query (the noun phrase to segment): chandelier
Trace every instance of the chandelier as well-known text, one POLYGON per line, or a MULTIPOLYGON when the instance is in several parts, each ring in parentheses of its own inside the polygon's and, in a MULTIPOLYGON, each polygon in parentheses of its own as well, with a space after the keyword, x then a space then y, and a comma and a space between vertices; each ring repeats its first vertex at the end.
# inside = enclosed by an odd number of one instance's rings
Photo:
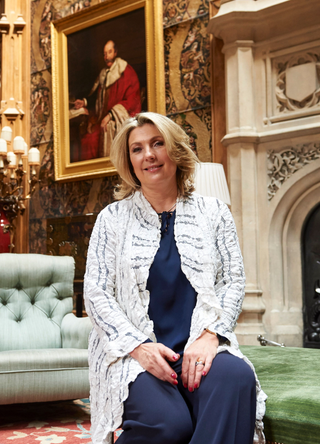
POLYGON ((13 252, 14 246, 14 235, 15 227, 14 222, 18 215, 22 215, 25 211, 25 201, 29 200, 34 192, 36 184, 39 182, 37 175, 36 167, 40 165, 40 151, 36 148, 31 148, 28 152, 28 147, 22 136, 15 137, 12 144, 12 149, 10 151, 12 135, 12 129, 8 126, 2 128, 0 142, 0 208, 5 214, 8 220, 8 224, 6 224, 2 227, 4 233, 10 233, 10 252, 13 252), (23 160, 22 156, 28 156, 28 164, 30 169, 29 192, 27 193, 25 189, 25 185, 24 176, 27 174, 23 167, 23 160))

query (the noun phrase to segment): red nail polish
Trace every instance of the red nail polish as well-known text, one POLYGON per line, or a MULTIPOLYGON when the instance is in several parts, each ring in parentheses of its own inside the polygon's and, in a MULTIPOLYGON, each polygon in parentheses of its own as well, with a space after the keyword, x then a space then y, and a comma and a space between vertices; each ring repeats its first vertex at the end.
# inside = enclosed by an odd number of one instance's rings
POLYGON ((198 388, 198 384, 196 384, 198 383, 194 384, 194 389, 197 389, 198 388))
POLYGON ((178 381, 176 380, 174 380, 173 383, 174 385, 178 385, 178 381))
POLYGON ((173 373, 171 375, 172 378, 176 379, 176 375, 177 374, 173 373))
POLYGON ((189 387, 189 392, 193 392, 194 389, 191 387, 189 387))
POLYGON ((187 388, 187 384, 185 382, 184 387, 185 388, 187 388))
POLYGON ((177 355, 173 355, 173 359, 176 360, 178 359, 178 356, 177 355))
POLYGON ((202 375, 205 376, 206 376, 207 373, 205 372, 207 371, 203 371, 202 375))

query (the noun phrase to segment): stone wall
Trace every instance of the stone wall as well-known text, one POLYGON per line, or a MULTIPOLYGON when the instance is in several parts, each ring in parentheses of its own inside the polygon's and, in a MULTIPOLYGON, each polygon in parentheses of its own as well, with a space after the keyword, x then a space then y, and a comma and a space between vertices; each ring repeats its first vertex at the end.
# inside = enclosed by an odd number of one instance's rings
POLYGON ((257 334, 267 334, 268 338, 293 346, 301 346, 303 342, 303 301, 301 243, 303 228, 308 216, 320 202, 320 72, 319 68, 320 44, 320 31, 317 18, 320 13, 320 3, 316 0, 310 0, 302 4, 299 0, 231 0, 222 2, 219 14, 210 20, 209 29, 215 37, 223 38, 226 70, 227 131, 223 141, 228 151, 228 169, 232 212, 236 222, 244 259, 247 280, 245 301, 237 329, 238 337, 242 344, 255 344, 257 334))

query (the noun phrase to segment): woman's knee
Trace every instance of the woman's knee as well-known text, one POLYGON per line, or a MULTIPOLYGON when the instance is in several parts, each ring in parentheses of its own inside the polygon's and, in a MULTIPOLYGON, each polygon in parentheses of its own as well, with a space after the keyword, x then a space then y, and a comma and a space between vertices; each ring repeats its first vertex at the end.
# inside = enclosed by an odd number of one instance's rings
MULTIPOLYGON (((152 444, 162 444, 165 442, 169 444, 184 444, 190 441, 193 431, 192 419, 190 413, 186 404, 176 387, 171 386, 167 383, 159 380, 146 372, 138 376, 135 382, 131 384, 128 398, 124 404, 123 427, 128 438, 134 435, 146 435, 152 438, 152 444)), ((141 442, 149 442, 143 440, 142 438, 141 442)))
POLYGON ((161 432, 158 437, 156 442, 160 444, 166 443, 175 444, 188 444, 192 437, 193 431, 193 426, 191 416, 189 411, 178 411, 172 417, 172 414, 169 420, 168 416, 163 423, 161 432))
POLYGON ((256 390, 256 381, 254 372, 251 368, 245 361, 240 358, 235 357, 235 364, 232 370, 233 374, 232 378, 236 383, 239 389, 245 390, 249 392, 256 390))
POLYGON ((254 372, 244 360, 233 355, 227 352, 217 355, 213 362, 213 364, 206 378, 211 379, 214 384, 223 387, 227 387, 231 385, 240 390, 244 389, 249 390, 255 389, 256 383, 254 372))
POLYGON ((123 426, 124 433, 121 436, 121 444, 136 442, 140 444, 148 443, 152 442, 152 444, 188 444, 192 437, 193 429, 192 421, 189 412, 179 409, 173 412, 171 408, 170 407, 166 409, 160 409, 151 417, 145 418, 143 412, 140 416, 140 420, 132 419, 128 419, 124 421, 123 426))

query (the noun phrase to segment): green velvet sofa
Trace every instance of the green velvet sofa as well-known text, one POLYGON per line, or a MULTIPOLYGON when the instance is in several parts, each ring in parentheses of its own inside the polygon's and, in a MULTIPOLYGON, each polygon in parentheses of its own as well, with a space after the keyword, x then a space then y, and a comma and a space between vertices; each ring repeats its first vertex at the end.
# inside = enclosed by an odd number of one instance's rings
POLYGON ((0 404, 7 404, 52 401, 89 397, 88 348, 88 337, 91 330, 91 321, 87 318, 77 318, 72 314, 73 298, 74 260, 70 257, 58 257, 29 254, 0 254, 0 404))
POLYGON ((315 444, 320 443, 320 350, 303 348, 247 346, 241 346, 241 351, 251 360, 254 365, 263 389, 268 396, 266 404, 266 414, 264 420, 266 438, 268 442, 288 444, 315 444))

